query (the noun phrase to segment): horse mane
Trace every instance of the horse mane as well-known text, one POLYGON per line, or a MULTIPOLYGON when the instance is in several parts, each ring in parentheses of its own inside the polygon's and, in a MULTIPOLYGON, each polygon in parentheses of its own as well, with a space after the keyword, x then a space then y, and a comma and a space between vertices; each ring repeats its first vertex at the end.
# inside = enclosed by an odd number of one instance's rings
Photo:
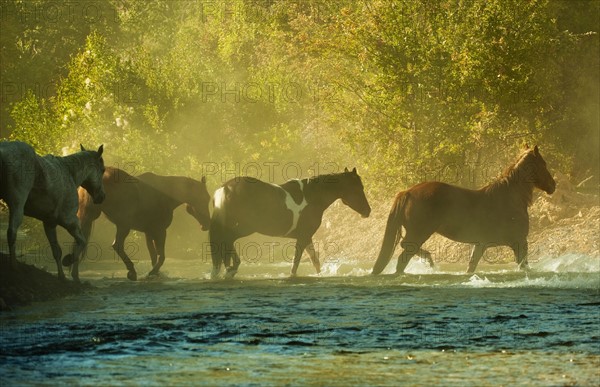
POLYGON ((49 154, 42 157, 48 160, 54 160, 59 163, 66 167, 69 172, 73 177, 78 176, 87 176, 91 167, 91 166, 87 164, 82 162, 81 160, 89 160, 90 157, 95 157, 93 151, 86 150, 63 156, 57 156, 49 154))
POLYGON ((314 183, 327 183, 336 182, 348 172, 337 172, 339 173, 335 173, 323 174, 314 176, 303 179, 301 179, 307 183, 307 184, 314 183))
POLYGON ((304 188, 304 194, 306 199, 310 202, 314 196, 315 192, 329 192, 329 195, 337 196, 334 194, 340 189, 340 185, 335 183, 341 182, 345 172, 340 173, 336 173, 324 174, 318 175, 303 179, 301 180, 305 183, 304 188))
POLYGON ((519 156, 515 162, 507 167, 501 175, 489 184, 482 188, 481 190, 488 194, 493 195, 500 193, 516 192, 527 206, 531 205, 533 196, 533 190, 534 186, 532 180, 528 174, 531 172, 526 169, 531 162, 531 158, 527 157, 533 150, 526 150, 519 156))
POLYGON ((334 178, 340 175, 339 173, 332 173, 328 174, 322 174, 309 177, 305 179, 308 182, 321 182, 329 179, 334 178))
POLYGON ((137 176, 137 178, 143 183, 149 186, 167 197, 171 201, 173 206, 178 206, 182 204, 190 204, 189 190, 186 188, 192 184, 202 184, 201 182, 187 176, 167 175, 159 175, 152 172, 146 172, 137 176))

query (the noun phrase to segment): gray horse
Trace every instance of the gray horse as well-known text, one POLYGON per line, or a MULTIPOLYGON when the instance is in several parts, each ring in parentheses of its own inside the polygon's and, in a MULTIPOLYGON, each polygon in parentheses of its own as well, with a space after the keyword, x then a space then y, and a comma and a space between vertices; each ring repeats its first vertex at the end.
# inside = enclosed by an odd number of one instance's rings
POLYGON ((102 183, 104 164, 102 157, 103 145, 97 151, 90 151, 81 146, 81 152, 64 157, 48 155, 42 157, 38 156, 30 145, 19 141, 9 142, 0 142, 0 199, 5 201, 9 209, 9 221, 7 235, 10 257, 10 268, 14 270, 17 266, 16 255, 16 236, 24 215, 36 218, 43 222, 45 232, 51 246, 52 253, 57 265, 59 279, 64 281, 65 277, 61 263, 62 252, 57 239, 56 228, 59 225, 66 229, 75 239, 75 247, 73 256, 65 259, 73 262, 71 273, 73 280, 78 281, 78 258, 86 243, 77 218, 78 198, 77 190, 80 185, 88 191, 96 203, 103 202, 105 195, 102 183))

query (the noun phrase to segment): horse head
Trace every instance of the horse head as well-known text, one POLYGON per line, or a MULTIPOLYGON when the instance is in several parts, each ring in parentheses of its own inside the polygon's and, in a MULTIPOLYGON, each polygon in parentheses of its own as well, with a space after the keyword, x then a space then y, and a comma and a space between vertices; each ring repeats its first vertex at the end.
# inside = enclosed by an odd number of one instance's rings
POLYGON ((364 187, 355 167, 351 172, 346 167, 341 177, 341 185, 342 183, 341 198, 342 202, 360 214, 364 219, 370 215, 371 209, 364 192, 364 187))
POLYGON ((85 159, 88 164, 87 167, 88 173, 81 185, 92 197, 94 203, 97 204, 101 203, 105 198, 105 193, 103 185, 103 175, 105 171, 104 162, 102 158, 103 149, 103 145, 100 146, 97 151, 86 150, 81 144, 81 152, 87 155, 85 159))
POLYGON ((545 161, 541 155, 537 145, 532 149, 526 147, 525 155, 523 157, 523 162, 528 164, 528 177, 535 187, 544 191, 549 194, 551 194, 555 191, 556 183, 548 169, 545 161))
POLYGON ((200 182, 191 179, 193 185, 192 190, 194 193, 191 200, 186 204, 186 211, 196 219, 200 224, 203 231, 209 230, 210 224, 210 215, 209 208, 210 196, 207 189, 205 176, 203 176, 200 182))

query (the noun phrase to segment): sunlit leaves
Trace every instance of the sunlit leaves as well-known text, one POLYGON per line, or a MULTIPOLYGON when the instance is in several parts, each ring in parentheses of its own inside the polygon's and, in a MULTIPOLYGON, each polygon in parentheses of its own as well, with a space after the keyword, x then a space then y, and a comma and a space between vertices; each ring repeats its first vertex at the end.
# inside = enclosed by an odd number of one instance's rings
MULTIPOLYGON (((136 160, 149 168, 173 169, 200 164, 202 160, 251 161, 272 160, 358 160, 378 185, 410 184, 447 165, 471 165, 513 158, 514 148, 524 141, 539 142, 564 166, 572 165, 577 149, 593 155, 594 148, 585 139, 597 132, 597 40, 597 3, 544 0, 444 0, 440 1, 340 0, 266 1, 234 0, 186 1, 98 0, 112 17, 95 23, 80 19, 65 26, 38 21, 20 25, 14 19, 3 25, 3 72, 20 81, 41 74, 53 80, 40 65, 18 67, 25 62, 62 63, 62 78, 57 78, 56 90, 48 95, 24 93, 12 108, 13 136, 34 142, 38 148, 54 152, 84 139, 90 142, 108 142, 115 158, 136 160), (61 50, 56 40, 65 38, 68 49, 61 50)), ((465 176, 463 184, 478 185, 484 182, 465 176)))

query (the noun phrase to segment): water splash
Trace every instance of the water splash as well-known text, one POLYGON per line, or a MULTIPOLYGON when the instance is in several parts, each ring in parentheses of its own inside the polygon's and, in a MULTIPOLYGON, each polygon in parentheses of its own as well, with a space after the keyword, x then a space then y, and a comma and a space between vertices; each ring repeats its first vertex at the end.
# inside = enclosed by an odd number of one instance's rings
POLYGON ((544 257, 531 265, 533 270, 545 272, 556 272, 563 273, 570 272, 587 273, 600 272, 600 257, 593 257, 577 254, 566 254, 558 257, 544 257))
POLYGON ((495 287, 496 284, 495 284, 486 277, 482 278, 475 274, 470 277, 468 281, 461 283, 461 285, 472 287, 480 288, 487 287, 495 287))
POLYGON ((405 269, 405 272, 411 274, 432 274, 437 272, 437 267, 431 267, 427 261, 418 257, 414 257, 409 263, 405 269))
POLYGON ((321 276, 336 276, 341 275, 340 270, 343 264, 341 259, 330 259, 325 261, 324 261, 321 268, 321 276))

